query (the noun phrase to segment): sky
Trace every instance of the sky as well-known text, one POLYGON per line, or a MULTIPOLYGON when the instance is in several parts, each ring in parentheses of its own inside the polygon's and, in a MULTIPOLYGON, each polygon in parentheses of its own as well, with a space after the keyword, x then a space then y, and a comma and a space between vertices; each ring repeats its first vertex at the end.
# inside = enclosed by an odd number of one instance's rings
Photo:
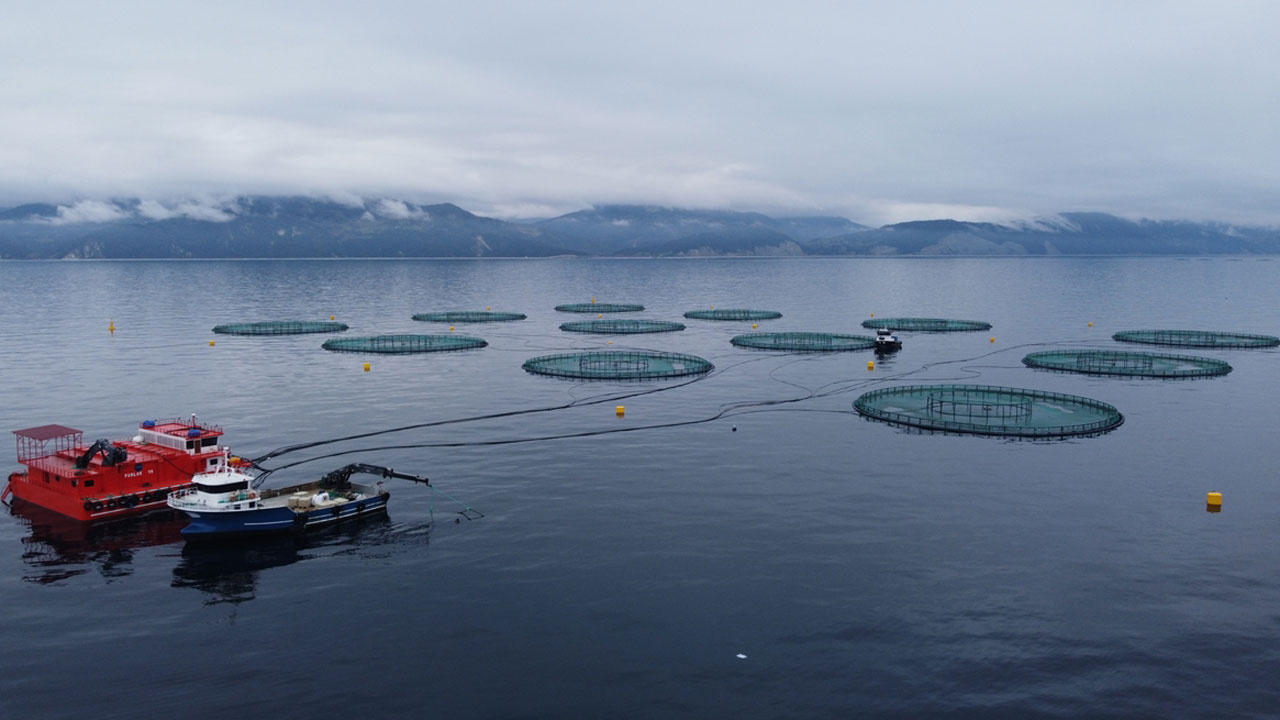
POLYGON ((1205 1, 761 2, 486 2, 28 2, 0 0, 0 207, 35 201, 69 203, 128 197, 150 200, 156 208, 208 208, 220 198, 249 193, 452 202, 480 214, 506 218, 548 217, 598 204, 627 203, 759 211, 777 215, 835 214, 872 225, 916 219, 1007 220, 1066 211, 1101 211, 1126 216, 1280 225, 1280 2, 1205 1))

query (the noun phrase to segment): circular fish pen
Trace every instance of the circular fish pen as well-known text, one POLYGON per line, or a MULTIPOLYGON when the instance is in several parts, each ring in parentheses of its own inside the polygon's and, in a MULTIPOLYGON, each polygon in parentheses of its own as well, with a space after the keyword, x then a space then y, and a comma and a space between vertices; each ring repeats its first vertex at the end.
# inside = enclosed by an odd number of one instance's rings
POLYGON ((778 333, 751 333, 733 337, 730 341, 735 346, 755 349, 803 352, 838 352, 863 350, 873 348, 876 343, 874 338, 863 336, 807 332, 782 332, 778 333))
POLYGON ((563 323, 559 327, 562 331, 603 334, 636 334, 680 331, 685 329, 685 325, 679 322, 638 319, 599 319, 587 321, 576 321, 563 323))
POLYGON ((1227 362, 1212 358, 1139 352, 1092 350, 1060 350, 1029 353, 1021 362, 1030 367, 1067 372, 1157 378, 1186 378, 1220 376, 1231 372, 1232 368, 1227 362))
POLYGON ((782 317, 782 313, 776 311, 743 309, 711 309, 707 310, 696 310, 685 312, 683 317, 691 319, 725 321, 750 321, 778 319, 782 317))
POLYGON ((448 311, 416 314, 411 317, 416 321, 455 324, 472 323, 499 322, 523 320, 527 318, 526 314, 509 312, 471 311, 448 311))
POLYGON ((700 357, 682 354, 646 351, 603 351, 549 355, 532 358, 523 363, 524 370, 531 373, 568 378, 598 380, 636 380, 674 378, 705 373, 713 369, 713 364, 700 357))
POLYGON ((1202 348, 1249 348, 1272 347, 1280 345, 1280 338, 1274 336, 1242 333, 1183 330, 1135 330, 1115 333, 1112 339, 1122 342, 1171 346, 1202 348))
POLYGON ((561 312, 584 313, 606 313, 637 312, 645 310, 644 305, 636 304, 596 303, 573 303, 554 306, 555 310, 561 312))
POLYGON ((1084 397, 1035 390, 975 385, 923 385, 895 387, 872 391, 860 396, 854 403, 855 409, 865 417, 924 430, 970 434, 1035 438, 1052 438, 1096 434, 1111 430, 1123 423, 1123 415, 1112 405, 1084 397))
POLYGON ((460 350, 485 347, 488 343, 483 339, 462 335, 389 335, 334 339, 327 341, 322 345, 323 349, 338 352, 348 352, 394 354, 409 354, 460 350))
POLYGON ((991 329, 992 324, 981 321, 934 318, 874 318, 862 321, 862 326, 866 328, 887 328, 894 331, 949 332, 982 331, 991 329))
POLYGON ((348 330, 348 326, 344 323, 324 321, 265 321, 261 322, 236 323, 217 325, 212 329, 213 333, 236 335, 287 335, 340 332, 348 330))

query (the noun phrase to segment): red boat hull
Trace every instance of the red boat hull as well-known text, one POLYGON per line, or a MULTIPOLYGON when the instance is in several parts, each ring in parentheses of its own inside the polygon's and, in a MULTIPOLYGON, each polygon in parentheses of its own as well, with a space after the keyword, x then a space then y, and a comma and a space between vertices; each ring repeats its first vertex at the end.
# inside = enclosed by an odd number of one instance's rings
POLYGON ((131 493, 122 488, 120 493, 74 496, 48 489, 31 481, 28 473, 12 473, 9 477, 9 488, 14 497, 71 518, 86 522, 133 516, 168 507, 165 501, 169 491, 190 487, 190 482, 166 488, 141 488, 135 493, 131 493))

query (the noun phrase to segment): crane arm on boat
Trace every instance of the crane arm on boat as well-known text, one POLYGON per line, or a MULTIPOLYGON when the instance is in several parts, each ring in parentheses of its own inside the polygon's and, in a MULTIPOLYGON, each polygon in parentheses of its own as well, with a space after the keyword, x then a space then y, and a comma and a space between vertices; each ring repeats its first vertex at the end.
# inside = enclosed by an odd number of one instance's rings
POLYGON ((74 465, 75 469, 87 469, 94 455, 101 452, 103 457, 103 466, 110 467, 128 460, 128 453, 126 448, 117 446, 107 439, 98 439, 84 453, 77 458, 74 465))
POLYGON ((327 474, 324 479, 325 483, 338 487, 348 485, 351 474, 362 473, 376 475, 386 478, 402 479, 420 483, 430 485, 429 478, 405 473, 401 473, 386 467, 361 463, 352 463, 327 474))

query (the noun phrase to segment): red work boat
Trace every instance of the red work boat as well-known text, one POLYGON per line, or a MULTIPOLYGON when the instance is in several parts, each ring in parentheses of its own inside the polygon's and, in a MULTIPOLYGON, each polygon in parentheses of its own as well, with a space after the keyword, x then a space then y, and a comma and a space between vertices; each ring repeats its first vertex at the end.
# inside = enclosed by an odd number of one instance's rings
POLYGON ((85 446, 82 431, 59 425, 47 425, 14 431, 17 441, 17 460, 28 468, 23 472, 12 473, 0 499, 7 499, 8 495, 84 522, 138 515, 166 507, 166 499, 171 491, 190 488, 193 474, 217 469, 228 455, 227 448, 219 445, 222 428, 198 422, 194 415, 188 420, 150 420, 140 423, 137 436, 127 441, 100 440, 85 446))

